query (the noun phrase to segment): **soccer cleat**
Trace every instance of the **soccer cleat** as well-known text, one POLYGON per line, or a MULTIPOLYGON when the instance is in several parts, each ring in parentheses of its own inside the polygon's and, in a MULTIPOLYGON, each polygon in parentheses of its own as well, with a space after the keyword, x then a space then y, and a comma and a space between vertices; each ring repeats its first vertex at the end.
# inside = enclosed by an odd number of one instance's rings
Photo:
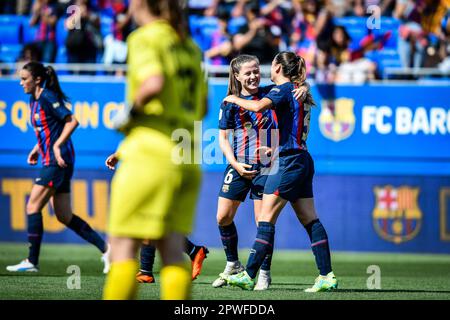
POLYGON ((109 272, 111 263, 110 259, 110 255, 111 249, 110 245, 108 245, 108 248, 106 252, 102 255, 101 260, 104 264, 103 273, 106 274, 109 272))
POLYGON ((238 261, 233 264, 227 264, 223 273, 220 274, 219 278, 216 279, 212 284, 213 288, 218 288, 227 285, 227 281, 226 280, 222 275, 234 275, 244 271, 245 270, 244 266, 239 262, 241 261, 238 261))
POLYGON ((333 290, 338 288, 338 282, 333 272, 331 272, 326 275, 328 276, 323 276, 319 275, 315 280, 315 281, 314 285, 310 288, 305 289, 304 292, 320 292, 333 290))
POLYGON ((33 264, 27 259, 25 259, 18 264, 16 265, 7 266, 6 269, 7 271, 12 272, 38 272, 39 270, 38 266, 33 264))
POLYGON ((202 246, 195 255, 194 259, 192 261, 192 280, 194 280, 200 275, 202 268, 203 263, 206 258, 209 251, 206 247, 202 246))
POLYGON ((250 277, 246 271, 241 272, 235 275, 228 275, 220 274, 221 277, 224 277, 229 285, 239 287, 244 290, 248 290, 250 291, 254 289, 255 285, 255 280, 250 277))
POLYGON ((271 283, 272 280, 270 275, 270 271, 267 271, 261 270, 259 274, 258 280, 256 285, 254 289, 256 291, 261 291, 269 289, 269 287, 271 283))
POLYGON ((136 274, 136 278, 137 282, 142 283, 155 283, 155 280, 153 274, 140 271, 136 274))

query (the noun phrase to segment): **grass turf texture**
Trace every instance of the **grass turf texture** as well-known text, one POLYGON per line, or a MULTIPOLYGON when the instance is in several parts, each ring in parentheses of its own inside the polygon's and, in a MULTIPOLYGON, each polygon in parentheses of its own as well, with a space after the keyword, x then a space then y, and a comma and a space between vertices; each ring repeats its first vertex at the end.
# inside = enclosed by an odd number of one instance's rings
MULTIPOLYGON (((367 299, 372 300, 439 299, 450 300, 450 255, 398 254, 333 253, 333 261, 334 271, 339 281, 338 291, 310 294, 302 291, 312 285, 317 273, 312 253, 307 251, 275 251, 273 259, 272 276, 273 283, 268 291, 258 292, 244 291, 238 288, 227 287, 215 289, 210 285, 225 266, 225 256, 222 250, 213 248, 205 261, 202 273, 193 283, 192 298, 196 300, 275 300, 279 299, 290 300, 329 300, 341 299, 352 300, 367 299), (368 277, 367 268, 371 265, 378 265, 381 270, 381 290, 369 290, 366 285, 368 277)), ((0 243, 0 299, 101 299, 105 277, 102 273, 102 265, 99 252, 95 248, 85 245, 66 245, 44 244, 41 250, 40 273, 16 274, 8 273, 5 269, 7 265, 17 263, 27 255, 27 244, 0 243), (67 289, 67 280, 72 275, 67 273, 67 268, 71 265, 78 265, 81 270, 81 289, 67 289)), ((139 284, 139 299, 159 299, 159 261, 157 257, 155 267, 156 284, 139 284)), ((240 251, 240 258, 245 262, 249 251, 249 249, 240 251)))

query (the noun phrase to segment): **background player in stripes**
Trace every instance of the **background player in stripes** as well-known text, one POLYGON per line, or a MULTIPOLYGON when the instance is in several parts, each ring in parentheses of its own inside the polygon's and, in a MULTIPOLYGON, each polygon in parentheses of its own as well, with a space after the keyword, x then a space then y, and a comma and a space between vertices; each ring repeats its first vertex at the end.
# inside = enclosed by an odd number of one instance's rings
POLYGON ((74 168, 75 158, 75 151, 70 137, 78 125, 77 121, 65 104, 67 98, 61 89, 55 70, 50 66, 46 67, 38 62, 29 62, 20 71, 20 83, 25 93, 30 94, 30 120, 36 134, 38 142, 29 154, 27 161, 30 165, 36 165, 40 154, 43 165, 33 187, 26 207, 27 219, 28 238, 30 245, 28 258, 16 265, 7 266, 7 270, 13 272, 19 272, 23 271, 34 272, 38 271, 39 254, 43 235, 43 221, 41 211, 50 200, 57 219, 84 239, 97 247, 103 254, 102 259, 104 263, 104 274, 109 271, 109 263, 106 243, 85 221, 72 212, 70 186, 74 168))

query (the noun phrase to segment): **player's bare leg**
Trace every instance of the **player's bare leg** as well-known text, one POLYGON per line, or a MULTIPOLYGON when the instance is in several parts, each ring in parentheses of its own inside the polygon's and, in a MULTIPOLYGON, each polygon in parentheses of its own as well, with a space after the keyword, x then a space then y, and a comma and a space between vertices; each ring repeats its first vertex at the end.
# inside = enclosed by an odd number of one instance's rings
POLYGON ((102 255, 101 260, 104 264, 103 273, 108 273, 110 266, 110 261, 108 247, 105 241, 101 238, 99 234, 92 229, 89 224, 77 215, 73 213, 71 205, 71 196, 69 192, 63 193, 55 193, 51 199, 51 203, 54 209, 58 221, 65 225, 76 233, 85 240, 97 247, 101 251, 102 255))

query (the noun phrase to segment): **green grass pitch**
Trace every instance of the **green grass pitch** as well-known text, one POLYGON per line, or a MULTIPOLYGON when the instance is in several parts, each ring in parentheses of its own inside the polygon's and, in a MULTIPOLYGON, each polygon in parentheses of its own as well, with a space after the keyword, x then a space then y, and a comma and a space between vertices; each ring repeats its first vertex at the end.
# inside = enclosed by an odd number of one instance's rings
MULTIPOLYGON (((450 300, 450 255, 349 253, 337 252, 332 255, 334 271, 339 281, 339 289, 333 292, 310 294, 302 291, 312 284, 317 274, 312 252, 279 250, 274 252, 272 272, 273 283, 270 290, 262 292, 250 292, 235 288, 228 287, 216 289, 211 286, 212 282, 223 269, 225 262, 223 250, 216 249, 211 251, 205 261, 202 273, 193 284, 192 298, 196 300, 275 300, 279 299, 290 300, 308 300, 317 299, 322 300, 335 299, 358 300, 388 300, 437 299, 450 300), (367 268, 371 265, 378 265, 381 271, 381 290, 371 290, 367 289, 367 279, 372 275, 367 273, 367 268)), ((40 261, 40 272, 31 274, 11 274, 5 270, 6 265, 17 263, 27 255, 27 244, 0 243, 0 300, 9 299, 21 299, 25 300, 36 299, 101 299, 105 277, 101 272, 100 254, 93 247, 86 245, 67 245, 43 244, 40 261), (71 274, 66 273, 70 264, 79 266, 81 273, 81 289, 68 289, 67 282, 71 274)), ((139 284, 139 299, 159 299, 159 261, 157 257, 155 268, 156 284, 139 284)), ((249 250, 245 249, 239 253, 245 263, 249 250)))

